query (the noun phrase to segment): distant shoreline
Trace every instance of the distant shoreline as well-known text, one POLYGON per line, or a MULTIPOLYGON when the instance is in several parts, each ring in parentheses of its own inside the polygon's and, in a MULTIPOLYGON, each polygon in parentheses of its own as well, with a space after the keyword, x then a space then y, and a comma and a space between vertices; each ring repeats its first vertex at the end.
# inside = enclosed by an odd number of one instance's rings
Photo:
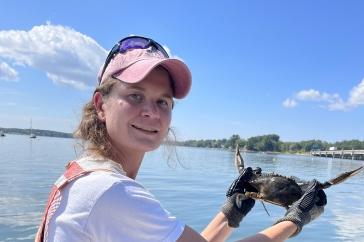
MULTIPOLYGON (((30 129, 8 128, 4 128, 0 127, 0 132, 2 131, 5 135, 10 134, 21 135, 25 135, 30 136, 31 133, 36 135, 37 136, 45 137, 66 138, 74 138, 72 133, 70 133, 48 130, 34 129, 30 130, 30 129)), ((299 151, 301 152, 277 151, 260 151, 241 149, 242 152, 253 153, 261 153, 275 155, 291 155, 311 157, 321 157, 319 156, 314 156, 309 152, 305 152, 299 151)), ((236 150, 231 147, 229 148, 219 147, 220 148, 214 147, 201 147, 191 146, 181 143, 176 143, 172 145, 178 146, 194 148, 201 149, 210 149, 225 150, 233 152, 236 150)), ((353 159, 356 160, 364 160, 362 159, 353 159)), ((325 151, 328 152, 333 152, 331 151, 325 151)), ((347 159, 349 158, 345 158, 343 159, 347 159)))
POLYGON ((73 134, 71 133, 62 132, 49 130, 35 129, 30 130, 30 129, 10 128, 6 128, 0 127, 0 131, 1 129, 3 131, 5 135, 8 134, 9 134, 30 135, 31 133, 37 136, 53 137, 64 138, 73 138, 73 134))

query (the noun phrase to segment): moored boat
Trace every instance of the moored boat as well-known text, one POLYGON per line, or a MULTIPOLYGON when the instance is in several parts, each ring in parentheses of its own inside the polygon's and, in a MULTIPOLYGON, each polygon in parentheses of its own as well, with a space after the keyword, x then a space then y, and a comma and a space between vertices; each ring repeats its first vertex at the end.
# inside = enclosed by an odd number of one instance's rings
POLYGON ((32 129, 32 120, 31 118, 30 127, 30 136, 28 137, 32 138, 36 138, 36 136, 37 135, 33 134, 32 129))

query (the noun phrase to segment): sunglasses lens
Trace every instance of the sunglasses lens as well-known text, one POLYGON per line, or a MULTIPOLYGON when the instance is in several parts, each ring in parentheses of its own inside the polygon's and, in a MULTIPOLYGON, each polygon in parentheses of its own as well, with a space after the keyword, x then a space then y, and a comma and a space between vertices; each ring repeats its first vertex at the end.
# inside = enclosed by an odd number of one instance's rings
POLYGON ((138 37, 136 36, 134 37, 128 37, 124 39, 123 39, 116 45, 113 48, 110 52, 106 59, 103 69, 101 73, 101 79, 106 69, 106 68, 110 62, 118 52, 120 53, 124 53, 128 50, 135 49, 145 49, 150 47, 151 46, 155 47, 158 50, 163 53, 166 58, 170 58, 168 54, 162 46, 156 42, 150 39, 142 37, 138 37))
POLYGON ((136 49, 140 48, 143 49, 148 47, 150 43, 150 42, 148 39, 135 37, 136 38, 131 38, 121 41, 119 49, 119 52, 123 53, 130 49, 136 49))
POLYGON ((156 42, 154 42, 158 50, 162 52, 165 56, 165 57, 169 58, 169 56, 165 49, 162 47, 164 46, 162 46, 156 42))

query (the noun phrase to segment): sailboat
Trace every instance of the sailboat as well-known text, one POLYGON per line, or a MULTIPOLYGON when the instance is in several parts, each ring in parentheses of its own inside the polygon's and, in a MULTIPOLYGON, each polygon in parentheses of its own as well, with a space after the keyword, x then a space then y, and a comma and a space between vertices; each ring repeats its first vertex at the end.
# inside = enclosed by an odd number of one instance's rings
POLYGON ((0 136, 3 137, 5 136, 5 134, 3 130, 0 130, 0 136))
POLYGON ((30 127, 30 138, 36 138, 36 135, 32 133, 32 120, 31 118, 30 127))

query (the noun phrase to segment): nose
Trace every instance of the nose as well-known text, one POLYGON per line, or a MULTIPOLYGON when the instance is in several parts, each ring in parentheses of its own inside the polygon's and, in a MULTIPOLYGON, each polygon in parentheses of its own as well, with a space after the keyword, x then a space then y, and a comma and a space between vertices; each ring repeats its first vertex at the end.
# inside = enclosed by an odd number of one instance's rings
POLYGON ((159 111, 156 103, 149 101, 147 102, 145 102, 142 109, 142 116, 152 118, 159 118, 159 111))

